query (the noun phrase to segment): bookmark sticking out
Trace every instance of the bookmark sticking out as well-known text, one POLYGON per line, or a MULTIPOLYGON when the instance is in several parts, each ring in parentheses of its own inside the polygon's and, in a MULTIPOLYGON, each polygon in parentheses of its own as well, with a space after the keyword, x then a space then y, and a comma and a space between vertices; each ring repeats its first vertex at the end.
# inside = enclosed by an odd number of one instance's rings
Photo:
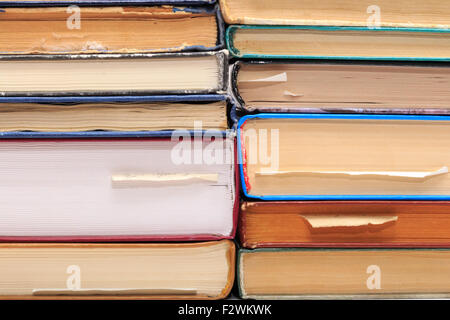
POLYGON ((288 90, 284 90, 283 95, 291 97, 295 97, 295 98, 304 96, 303 94, 299 93, 295 93, 288 90))
POLYGON ((142 295, 156 296, 175 295, 196 295, 198 290, 192 289, 141 289, 135 288, 117 289, 113 288, 109 289, 101 288, 93 288, 91 289, 35 289, 31 292, 33 296, 90 296, 94 295, 109 296, 119 295, 117 296, 142 295))
POLYGON ((347 227, 356 227, 367 226, 371 225, 378 226, 392 222, 396 222, 399 218, 396 216, 389 216, 367 215, 358 215, 360 216, 352 215, 301 215, 309 224, 313 228, 324 228, 347 227))
POLYGON ((113 188, 122 188, 145 187, 152 187, 166 185, 175 186, 179 185, 198 184, 213 185, 218 183, 219 178, 219 174, 215 173, 214 174, 196 173, 186 174, 188 173, 170 174, 146 174, 130 173, 128 174, 114 174, 111 176, 111 180, 113 188))
POLYGON ((419 180, 441 175, 448 174, 449 172, 448 168, 446 166, 434 171, 273 171, 265 170, 262 167, 260 172, 256 172, 256 176, 275 176, 279 175, 288 176, 292 176, 292 177, 304 175, 330 175, 357 176, 367 176, 375 178, 400 178, 417 179, 419 180))
POLYGON ((287 73, 285 72, 284 72, 271 76, 262 78, 245 80, 241 79, 240 78, 239 82, 287 82, 287 73))

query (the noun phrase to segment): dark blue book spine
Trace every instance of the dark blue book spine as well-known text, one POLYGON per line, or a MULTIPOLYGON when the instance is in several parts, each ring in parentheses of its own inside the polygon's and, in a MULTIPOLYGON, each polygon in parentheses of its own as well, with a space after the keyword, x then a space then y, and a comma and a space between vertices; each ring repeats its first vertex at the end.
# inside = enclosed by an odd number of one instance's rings
MULTIPOLYGON (((212 94, 205 94, 203 95, 167 95, 145 96, 70 96, 48 97, 37 96, 23 97, 0 97, 0 109, 5 105, 15 103, 36 103, 62 105, 66 104, 70 105, 74 104, 91 103, 132 103, 179 102, 195 102, 200 103, 204 102, 227 101, 229 118, 229 125, 233 130, 220 132, 224 137, 234 135, 234 129, 237 123, 236 111, 236 107, 232 99, 228 95, 212 94)), ((89 138, 93 139, 102 138, 170 138, 174 131, 172 130, 166 130, 162 131, 93 131, 71 132, 48 132, 22 131, 0 132, 0 139, 25 139, 36 138, 34 139, 89 138)), ((211 130, 201 131, 186 130, 193 137, 207 137, 217 134, 211 130)))

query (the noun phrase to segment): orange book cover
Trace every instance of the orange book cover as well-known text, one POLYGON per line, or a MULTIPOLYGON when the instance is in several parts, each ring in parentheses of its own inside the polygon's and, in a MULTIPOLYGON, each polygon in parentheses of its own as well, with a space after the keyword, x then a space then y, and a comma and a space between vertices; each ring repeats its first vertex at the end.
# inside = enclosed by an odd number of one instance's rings
POLYGON ((272 202, 245 202, 241 205, 239 235, 242 243, 245 248, 273 247, 420 247, 450 247, 450 202, 446 201, 274 201, 272 202))

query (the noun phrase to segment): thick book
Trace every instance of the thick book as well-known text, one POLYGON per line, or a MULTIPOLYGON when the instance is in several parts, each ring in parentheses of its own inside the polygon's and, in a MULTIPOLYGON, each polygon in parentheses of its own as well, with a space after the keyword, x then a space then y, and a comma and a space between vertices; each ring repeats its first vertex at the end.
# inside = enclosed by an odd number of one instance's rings
POLYGON ((450 247, 450 202, 446 201, 267 201, 263 202, 247 201, 242 203, 239 218, 239 233, 242 246, 246 248, 275 247, 429 247, 450 247))
POLYGON ((434 28, 450 28, 450 8, 446 1, 436 0, 398 0, 394 1, 388 0, 380 0, 375 3, 369 0, 323 0, 319 1, 307 0, 221 0, 220 3, 225 20, 229 24, 279 25, 303 25, 312 26, 316 25, 331 26, 360 26, 405 27, 434 28))
POLYGON ((429 61, 450 61, 450 29, 397 28, 343 27, 301 26, 262 26, 232 25, 227 28, 226 37, 227 46, 232 56, 240 58, 265 58, 322 59, 382 60, 429 61))
POLYGON ((450 85, 450 70, 447 64, 430 63, 356 62, 328 62, 310 61, 306 62, 287 60, 265 60, 263 61, 240 61, 234 64, 231 73, 232 88, 240 106, 249 112, 330 113, 420 114, 450 114, 450 93, 448 89, 450 85))
POLYGON ((16 1, 6 0, 0 0, 0 7, 22 7, 37 6, 41 7, 46 6, 67 6, 71 5, 86 6, 101 6, 128 5, 208 5, 216 3, 216 0, 20 0, 16 1))
POLYGON ((225 95, 172 95, 168 96, 103 96, 83 97, 79 96, 65 97, 0 97, 0 137, 4 138, 21 136, 26 137, 34 133, 40 134, 79 133, 94 133, 98 130, 109 131, 111 135, 115 132, 142 133, 157 133, 170 136, 174 130, 191 130, 212 132, 217 131, 224 131, 233 123, 233 119, 227 119, 228 110, 231 114, 234 106, 231 100, 225 95))
POLYGON ((239 250, 237 271, 238 283, 241 297, 247 299, 353 299, 363 298, 365 299, 388 298, 450 298, 450 249, 304 249, 296 248, 274 249, 239 250))
POLYGON ((238 195, 235 185, 236 173, 234 169, 234 138, 217 136, 192 137, 188 131, 179 131, 170 138, 105 138, 99 135, 97 139, 86 139, 82 138, 64 139, 62 132, 59 139, 0 139, 0 190, 3 195, 0 205, 0 241, 185 241, 233 238, 237 221, 238 195))
POLYGON ((262 114, 242 116, 238 125, 238 150, 243 192, 247 197, 265 200, 450 200, 450 116, 445 116, 308 114, 262 114))
POLYGON ((197 51, 210 51, 224 48, 224 26, 218 10, 213 8, 174 7, 170 6, 153 6, 151 7, 84 7, 75 9, 68 7, 10 8, 5 8, 0 11, 0 28, 9 31, 0 33, 0 54, 70 54, 93 53, 141 53, 164 52, 197 51))
POLYGON ((172 299, 219 299, 227 297, 234 283, 235 245, 231 240, 197 243, 118 244, 0 244, 1 269, 0 276, 0 299, 172 299))
POLYGON ((42 96, 103 95, 145 95, 168 94, 193 94, 222 93, 226 90, 228 78, 228 54, 226 50, 213 52, 191 53, 123 54, 92 54, 70 55, 10 55, 0 56, 0 77, 9 81, 0 82, 0 96, 42 96))

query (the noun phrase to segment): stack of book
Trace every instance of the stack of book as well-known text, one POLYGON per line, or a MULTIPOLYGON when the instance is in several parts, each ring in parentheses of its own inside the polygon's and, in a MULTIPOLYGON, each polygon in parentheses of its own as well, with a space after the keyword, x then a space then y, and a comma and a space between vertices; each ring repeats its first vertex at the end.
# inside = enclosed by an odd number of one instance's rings
POLYGON ((239 231, 242 247, 238 255, 238 283, 242 298, 297 298, 412 297, 447 296, 450 292, 450 145, 450 68, 450 8, 445 1, 379 1, 374 6, 370 1, 342 0, 309 1, 305 0, 224 0, 220 2, 225 21, 230 24, 226 34, 227 48, 238 61, 232 68, 233 92, 242 110, 247 114, 239 120, 237 137, 241 180, 245 198, 241 206, 239 231))
POLYGON ((0 0, 0 192, 0 298, 134 298, 196 298, 215 299, 228 296, 234 281, 235 248, 233 243, 237 206, 234 163, 234 137, 226 131, 234 120, 227 117, 233 105, 227 95, 228 54, 224 48, 224 25, 217 4, 207 0, 171 1, 144 1, 78 0, 8 1, 0 0))
POLYGON ((218 299, 228 297, 236 276, 241 298, 449 297, 450 291, 450 7, 442 0, 379 0, 376 5, 364 0, 25 0, 16 1, 0 0, 0 243, 0 299, 218 299), (241 239, 237 257, 234 239, 237 230, 241 239))

